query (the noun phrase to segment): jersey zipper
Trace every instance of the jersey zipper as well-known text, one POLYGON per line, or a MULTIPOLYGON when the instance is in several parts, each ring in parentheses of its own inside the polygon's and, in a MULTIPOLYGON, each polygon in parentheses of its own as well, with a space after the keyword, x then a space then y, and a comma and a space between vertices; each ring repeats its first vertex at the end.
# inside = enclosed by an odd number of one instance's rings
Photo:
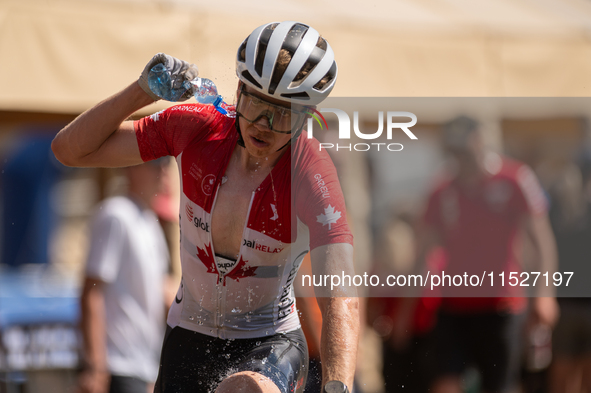
MULTIPOLYGON (((239 262, 242 254, 242 241, 245 237, 245 232, 248 226, 249 219, 251 210, 255 195, 256 191, 253 191, 251 197, 248 209, 245 223, 243 229, 240 248, 239 247, 239 252, 236 259, 237 263, 239 262)), ((235 269, 233 269, 227 272, 228 273, 229 273, 235 269)))
MULTIPOLYGON (((215 264, 216 271, 218 272, 218 281, 216 287, 218 288, 217 293, 217 309, 215 315, 214 322, 217 327, 218 333, 218 338, 223 338, 221 332, 224 328, 224 324, 226 301, 226 294, 227 288, 223 284, 226 275, 230 273, 233 269, 227 271, 226 274, 221 274, 217 266, 217 261, 215 252, 213 246, 212 232, 210 232, 210 242, 215 264)), ((244 226, 240 243, 239 252, 236 258, 237 265, 240 260, 242 253, 242 240, 245 236, 246 228, 247 230, 251 210, 255 194, 256 191, 253 191, 251 197, 244 226)), ((219 190, 219 185, 218 185, 211 210, 213 213, 217 197, 217 193, 219 190)))
MULTIPOLYGON (((216 294, 216 302, 217 306, 214 315, 214 326, 219 330, 220 324, 221 303, 221 299, 223 294, 220 285, 222 281, 221 275, 217 265, 217 261, 213 243, 212 229, 209 234, 210 247, 215 268, 217 273, 216 294)), ((212 214, 213 213, 220 185, 218 184, 215 194, 211 209, 212 214)), ((211 214, 210 219, 211 221, 212 216, 211 214)), ((219 337, 219 331, 217 336, 219 337)), ((222 323, 223 325, 223 318, 222 323)))

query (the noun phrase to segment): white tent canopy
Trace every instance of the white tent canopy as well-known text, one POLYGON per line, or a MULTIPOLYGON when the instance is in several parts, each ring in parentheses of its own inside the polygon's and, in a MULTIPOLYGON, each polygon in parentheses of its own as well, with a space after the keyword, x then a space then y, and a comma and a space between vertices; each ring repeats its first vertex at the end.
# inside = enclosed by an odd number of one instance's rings
POLYGON ((198 64, 202 75, 213 79, 228 101, 232 101, 237 81, 234 70, 235 50, 254 27, 271 20, 299 20, 311 24, 327 38, 335 50, 339 67, 339 78, 333 96, 588 96, 591 88, 591 3, 583 0, 543 0, 535 2, 527 0, 446 0, 442 1, 380 0, 360 3, 353 0, 248 2, 235 0, 220 2, 177 1, 37 0, 4 0, 0 5, 0 110, 70 113, 80 112, 135 80, 153 53, 164 52, 198 64))

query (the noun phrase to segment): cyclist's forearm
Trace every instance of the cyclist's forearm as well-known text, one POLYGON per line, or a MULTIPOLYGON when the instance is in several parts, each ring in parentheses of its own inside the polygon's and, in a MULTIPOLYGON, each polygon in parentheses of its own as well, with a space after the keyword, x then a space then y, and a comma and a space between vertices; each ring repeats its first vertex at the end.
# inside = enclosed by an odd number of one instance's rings
MULTIPOLYGON (((136 81, 118 93, 108 98, 82 114, 58 133, 52 144, 52 149, 58 160, 67 166, 94 166, 92 155, 97 153, 109 138, 113 136, 127 118, 138 110, 154 102, 139 86, 136 81)), ((128 165, 135 163, 131 161, 128 165)))
POLYGON ((321 343, 321 355, 322 365, 323 385, 332 380, 337 380, 346 384, 351 392, 352 391, 355 372, 359 329, 359 303, 357 298, 335 297, 337 298, 319 298, 319 303, 323 316, 321 343))

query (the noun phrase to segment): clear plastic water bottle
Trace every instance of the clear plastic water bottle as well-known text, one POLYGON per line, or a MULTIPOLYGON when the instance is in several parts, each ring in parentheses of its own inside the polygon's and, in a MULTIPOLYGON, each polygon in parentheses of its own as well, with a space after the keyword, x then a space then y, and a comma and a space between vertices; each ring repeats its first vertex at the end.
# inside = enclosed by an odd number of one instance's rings
POLYGON ((162 98, 168 101, 175 102, 179 100, 188 90, 191 90, 196 99, 200 103, 213 105, 220 113, 225 114, 227 113, 226 109, 221 106, 224 102, 222 96, 218 94, 217 89, 213 81, 206 78, 200 78, 198 77, 191 81, 185 81, 181 87, 177 88, 173 88, 170 72, 161 62, 151 69, 148 78, 149 86, 153 93, 162 98))

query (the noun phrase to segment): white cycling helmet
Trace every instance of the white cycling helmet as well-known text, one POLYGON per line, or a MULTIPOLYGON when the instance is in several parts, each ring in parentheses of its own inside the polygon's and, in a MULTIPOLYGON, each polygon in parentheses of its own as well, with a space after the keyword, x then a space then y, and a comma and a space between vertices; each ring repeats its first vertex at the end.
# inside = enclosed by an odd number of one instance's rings
POLYGON ((249 86, 266 95, 282 100, 305 105, 317 105, 327 97, 333 88, 337 77, 337 67, 334 57, 334 53, 327 41, 322 38, 316 30, 305 24, 293 21, 267 23, 255 29, 246 39, 238 49, 236 71, 240 80, 249 86), (282 49, 286 50, 291 56, 286 68, 277 68, 279 56, 282 49))

